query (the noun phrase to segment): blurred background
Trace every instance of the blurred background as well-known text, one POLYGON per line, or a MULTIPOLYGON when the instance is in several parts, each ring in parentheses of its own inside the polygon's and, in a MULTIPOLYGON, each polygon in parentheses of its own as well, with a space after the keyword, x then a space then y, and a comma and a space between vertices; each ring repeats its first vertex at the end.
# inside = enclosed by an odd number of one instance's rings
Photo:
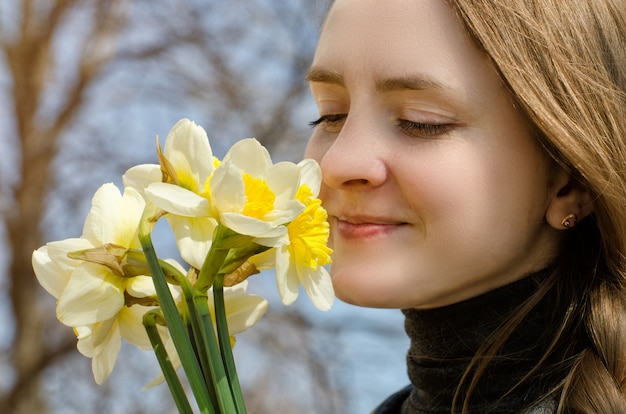
MULTIPOLYGON (((159 371, 154 354, 123 345, 115 371, 103 386, 94 384, 90 360, 77 353, 74 333, 55 319, 54 299, 38 286, 31 267, 31 252, 45 242, 79 236, 95 190, 107 181, 121 186, 121 175, 132 165, 156 162, 155 135, 163 142, 170 127, 180 118, 188 117, 206 129, 214 152, 220 158, 236 140, 254 135, 271 151, 274 160, 300 161, 310 132, 307 124, 318 115, 303 78, 312 58, 326 0, 1 0, 0 7, 0 255, 0 414, 77 413, 172 413, 176 411, 166 385, 142 389, 159 371)), ((238 336, 235 354, 250 414, 283 413, 368 413, 387 395, 408 383, 403 359, 408 345, 399 311, 355 308, 339 302, 328 312, 317 311, 303 293, 293 306, 284 307, 277 296, 273 275, 262 273, 251 278, 250 291, 268 298, 271 309, 256 327, 238 336)), ((165 234, 155 241, 161 257, 175 251, 174 241, 165 234)))

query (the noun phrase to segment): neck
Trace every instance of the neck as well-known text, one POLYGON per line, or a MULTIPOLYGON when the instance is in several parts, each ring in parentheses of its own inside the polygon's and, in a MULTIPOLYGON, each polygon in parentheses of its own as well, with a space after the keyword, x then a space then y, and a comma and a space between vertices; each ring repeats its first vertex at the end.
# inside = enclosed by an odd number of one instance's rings
POLYGON ((555 353, 545 361, 541 361, 549 346, 562 316, 553 311, 554 296, 548 293, 512 331, 510 335, 496 353, 483 349, 484 343, 537 291, 539 284, 549 275, 550 269, 526 277, 521 280, 471 299, 455 304, 439 308, 424 310, 404 310, 406 317, 406 330, 411 340, 411 346, 407 357, 409 377, 415 388, 405 404, 405 412, 433 413, 438 412, 451 412, 455 394, 460 391, 456 407, 461 407, 480 361, 473 361, 478 352, 485 352, 485 356, 493 356, 480 375, 474 389, 469 395, 470 412, 517 412, 548 394, 558 383, 557 370, 551 369, 549 365, 563 358, 563 354, 555 353), (470 375, 461 382, 467 371, 470 375))

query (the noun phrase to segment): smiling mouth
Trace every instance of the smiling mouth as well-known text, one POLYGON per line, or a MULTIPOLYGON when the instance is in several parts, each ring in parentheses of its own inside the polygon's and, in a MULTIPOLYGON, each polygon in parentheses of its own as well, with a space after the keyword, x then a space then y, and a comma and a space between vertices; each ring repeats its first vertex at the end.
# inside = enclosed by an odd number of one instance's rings
POLYGON ((361 239, 363 240, 372 239, 384 236, 407 224, 402 222, 388 222, 375 220, 347 219, 341 219, 337 217, 335 221, 338 235, 344 239, 361 239))

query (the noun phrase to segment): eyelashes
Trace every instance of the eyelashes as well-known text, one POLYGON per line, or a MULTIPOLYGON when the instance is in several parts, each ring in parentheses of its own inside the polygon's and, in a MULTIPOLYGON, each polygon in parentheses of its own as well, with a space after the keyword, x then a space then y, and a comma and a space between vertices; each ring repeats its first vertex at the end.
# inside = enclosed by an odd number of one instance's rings
POLYGON ((400 119, 398 122, 398 126, 406 133, 412 136, 435 136, 444 134, 451 131, 454 125, 450 124, 433 124, 423 123, 411 121, 400 119))
MULTIPOLYGON (((419 137, 427 137, 441 135, 448 133, 453 129, 454 125, 450 124, 424 123, 406 120, 407 119, 400 119, 396 121, 396 126, 404 133, 410 136, 419 137)), ((343 121, 347 118, 347 114, 329 114, 320 116, 317 120, 309 122, 309 126, 314 127, 322 126, 329 132, 338 133, 341 129, 343 121)))
POLYGON ((347 114, 326 114, 328 115, 323 115, 321 116, 316 120, 309 122, 309 126, 314 127, 315 127, 322 124, 331 124, 339 122, 344 120, 347 116, 347 114))

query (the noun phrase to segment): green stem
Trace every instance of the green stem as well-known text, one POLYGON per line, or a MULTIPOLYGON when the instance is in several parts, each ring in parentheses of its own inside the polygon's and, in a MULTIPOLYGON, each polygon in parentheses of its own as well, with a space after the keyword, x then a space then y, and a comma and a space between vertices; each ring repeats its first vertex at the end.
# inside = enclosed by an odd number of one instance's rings
MULTIPOLYGON (((195 350, 198 357, 205 381, 208 385, 207 390, 213 402, 214 407, 219 407, 220 403, 219 390, 217 384, 217 379, 214 373, 214 358, 211 357, 211 350, 203 328, 202 318, 199 314, 196 303, 197 302, 196 295, 192 289, 191 292, 185 294, 185 301, 188 311, 190 330, 190 334, 194 340, 195 350)), ((217 361, 219 366, 222 365, 221 361, 217 361)))
POLYGON ((204 336, 201 319, 198 315, 195 302, 196 292, 188 279, 184 277, 177 277, 177 283, 182 289, 184 300, 186 321, 186 331, 189 337, 193 339, 192 346, 194 346, 194 352, 200 365, 204 379, 207 385, 206 389, 213 406, 215 410, 220 406, 217 386, 213 374, 212 376, 211 360, 206 340, 204 336))
POLYGON ((205 292, 213 285, 215 276, 218 272, 229 252, 228 249, 211 248, 201 268, 196 285, 196 289, 201 292, 205 292))
POLYGON ((206 293, 196 291, 191 319, 193 320, 192 326, 194 329, 194 334, 201 337, 206 347, 206 351, 210 360, 209 366, 212 382, 215 386, 220 408, 222 413, 234 414, 238 413, 231 392, 228 379, 215 335, 206 293))
POLYGON ((219 275, 215 280, 213 285, 213 289, 215 308, 216 321, 219 343, 222 359, 224 363, 235 405, 239 414, 243 414, 247 413, 240 383, 237 372, 231 345, 226 315, 223 286, 223 275, 219 275))
POLYGON ((207 390, 207 386, 192 346, 191 341, 187 334, 183 323, 166 281, 153 245, 149 231, 146 231, 142 228, 139 235, 139 239, 149 264, 153 276, 153 280, 161 308, 168 328, 186 374, 197 403, 202 413, 212 413, 216 412, 216 407, 212 404, 207 390))
POLYGON ((251 236, 246 236, 239 234, 228 228, 222 225, 218 225, 214 231, 212 245, 203 264, 195 286, 197 290, 203 292, 207 290, 213 285, 215 277, 217 276, 231 250, 238 250, 249 245, 253 239, 251 236))
POLYGON ((178 410, 182 414, 193 414, 193 412, 184 390, 168 355, 157 328, 157 318, 164 319, 159 310, 155 310, 146 313, 143 318, 143 323, 162 371, 178 410))

